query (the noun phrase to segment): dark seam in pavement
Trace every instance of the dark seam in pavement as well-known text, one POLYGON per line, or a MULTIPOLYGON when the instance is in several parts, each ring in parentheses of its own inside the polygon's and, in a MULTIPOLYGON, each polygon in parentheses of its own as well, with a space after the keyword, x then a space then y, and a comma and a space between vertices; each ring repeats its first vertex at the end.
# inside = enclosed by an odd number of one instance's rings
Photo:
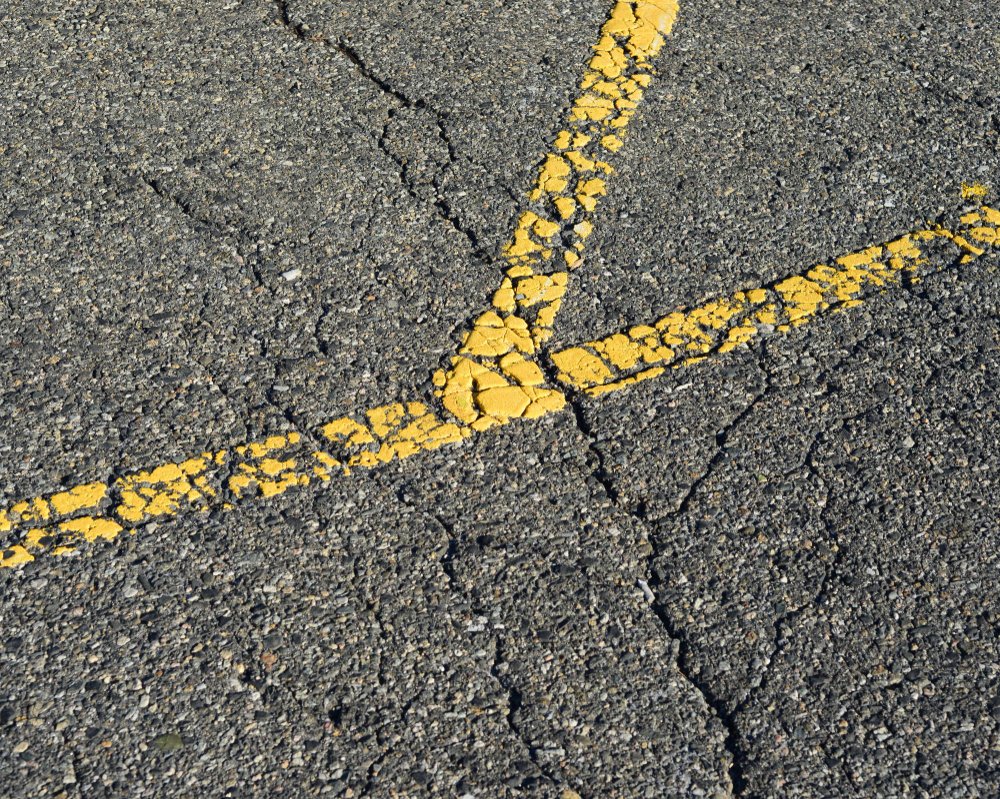
MULTIPOLYGON (((827 540, 837 547, 834 556, 827 566, 817 588, 810 599, 788 610, 773 622, 774 633, 767 666, 760 672, 760 682, 749 690, 742 700, 729 711, 725 710, 723 699, 709 700, 707 693, 701 691, 726 724, 723 712, 732 722, 731 730, 735 735, 737 719, 769 683, 776 657, 784 650, 790 638, 783 631, 808 610, 822 603, 840 574, 847 550, 829 518, 829 488, 814 460, 819 444, 833 432, 838 432, 853 420, 866 416, 872 410, 868 407, 861 412, 842 418, 834 431, 822 430, 815 435, 807 450, 802 463, 785 472, 785 476, 804 469, 821 482, 827 495, 819 518, 827 534, 827 540), (713 701, 719 702, 724 707, 716 708, 713 701)), ((766 340, 762 340, 759 363, 766 380, 765 389, 718 434, 720 450, 713 458, 705 472, 688 491, 677 508, 660 519, 675 518, 685 512, 696 489, 710 477, 723 451, 725 438, 729 431, 747 417, 754 407, 774 388, 771 376, 765 365, 766 353, 766 340)), ((744 793, 749 787, 741 766, 740 782, 733 778, 734 796, 755 797, 754 793, 744 793)), ((831 368, 836 369, 843 363, 853 359, 864 343, 878 336, 870 334, 852 346, 848 355, 831 368)), ((659 578, 653 565, 657 555, 655 551, 650 558, 650 580, 648 584, 655 597, 659 578)), ((672 631, 671 636, 677 638, 681 644, 682 673, 688 676, 686 665, 689 650, 686 641, 672 631)), ((739 747, 741 757, 747 756, 738 745, 738 738, 733 738, 731 742, 727 741, 727 748, 735 759, 739 747)), ((653 609, 667 626, 669 622, 664 609, 656 602, 653 609)), ((916 296, 924 296, 917 291, 918 284, 910 282, 903 286, 916 296)), ((650 536, 650 544, 656 549, 655 540, 650 536)), ((642 520, 639 514, 632 515, 642 520)))
MULTIPOLYGON (((237 230, 228 231, 218 224, 198 214, 187 200, 177 194, 170 192, 155 178, 140 176, 141 181, 150 187, 156 195, 171 203, 192 221, 209 229, 213 234, 225 239, 234 239, 248 243, 253 238, 250 234, 237 230)), ((261 393, 266 404, 277 412, 291 425, 291 429, 297 431, 317 448, 322 448, 322 443, 311 426, 298 419, 291 409, 285 406, 275 398, 275 388, 273 384, 261 393)), ((253 254, 246 254, 234 245, 237 252, 251 271, 258 285, 274 295, 275 291, 265 280, 258 261, 261 242, 256 242, 253 254)), ((270 362, 266 339, 260 339, 261 357, 265 362, 270 362)), ((317 347, 325 356, 327 348, 316 336, 317 347)), ((284 245, 285 241, 278 240, 267 243, 275 247, 284 245)), ((209 381, 218 388, 218 384, 210 374, 209 381)), ((229 401, 229 395, 220 389, 220 393, 229 401)), ((324 305, 323 316, 326 316, 328 306, 324 305)), ((309 234, 313 236, 318 227, 309 234)))
MULTIPOLYGON (((156 195, 174 205, 186 217, 197 225, 206 228, 217 237, 225 239, 232 239, 244 244, 249 242, 252 236, 246 233, 230 227, 229 229, 210 219, 197 213, 191 203, 181 196, 166 189, 159 179, 141 175, 140 180, 150 188, 156 195)), ((248 256, 234 245, 238 255, 246 260, 248 256)))
MULTIPOLYGON (((606 467, 606 463, 604 454, 597 444, 596 435, 587 420, 581 401, 577 395, 567 396, 569 407, 575 418, 577 428, 586 439, 588 443, 588 450, 595 462, 591 468, 593 477, 601 485, 608 500, 615 506, 619 508, 619 496, 612 477, 606 467)), ((629 515, 635 516, 636 514, 630 511, 629 515)))
POLYGON ((834 577, 844 559, 845 551, 837 540, 838 536, 827 516, 830 494, 827 482, 820 474, 813 460, 815 451, 823 437, 823 432, 817 433, 809 447, 803 464, 785 473, 786 477, 797 471, 805 470, 820 481, 825 492, 824 503, 819 518, 821 523, 826 530, 828 541, 837 548, 833 558, 827 565, 817 588, 810 598, 778 616, 772 624, 773 628, 772 645, 767 657, 767 664, 760 672, 760 679, 757 685, 750 687, 743 699, 739 702, 733 712, 735 716, 741 714, 768 685, 773 669, 776 656, 780 654, 789 639, 782 629, 791 627, 792 623, 810 608, 815 606, 821 602, 829 590, 834 577))
POLYGON ((448 586, 449 590, 454 592, 457 588, 459 582, 455 571, 453 562, 457 551, 457 540, 455 533, 454 526, 449 522, 441 514, 434 514, 433 517, 445 532, 448 539, 447 549, 439 559, 439 563, 448 580, 448 586))
POLYGON ((390 109, 388 113, 380 135, 376 138, 376 145, 381 152, 396 165, 400 184, 405 188, 409 197, 417 202, 421 199, 415 189, 414 182, 408 175, 408 162, 402 157, 398 155, 389 147, 388 142, 389 131, 398 109, 390 109))
MULTIPOLYGON (((451 204, 446 198, 442 186, 445 166, 435 174, 432 183, 436 197, 434 204, 441 217, 468 240, 472 247, 473 254, 481 261, 490 262, 492 258, 482 245, 476 232, 470 227, 463 223, 451 204)), ((452 168, 459 158, 446 128, 443 114, 433 112, 439 137, 445 145, 447 150, 449 161, 447 166, 452 168)))
MULTIPOLYGON (((258 261, 261 242, 254 242, 252 235, 234 228, 227 229, 214 221, 197 213, 191 204, 178 194, 168 191, 158 179, 141 175, 140 180, 145 184, 158 196, 174 206, 189 219, 197 225, 202 226, 221 239, 233 242, 233 249, 244 265, 248 266, 255 280, 260 287, 274 295, 274 289, 265 280, 258 261)), ((285 242, 279 240, 266 243, 272 247, 282 246, 285 242)))
POLYGON ((262 393, 267 404, 276 411, 287 421, 290 426, 290 430, 300 433, 304 439, 308 440, 315 446, 320 446, 320 441, 312 427, 306 424, 301 420, 297 418, 291 408, 285 407, 273 396, 277 393, 276 384, 273 384, 262 393))
MULTIPOLYGON (((563 781, 557 778, 539 762, 538 751, 531 743, 529 738, 524 734, 516 720, 516 715, 524 706, 523 695, 510 678, 501 673, 500 667, 505 661, 500 635, 494 637, 494 656, 490 674, 507 694, 507 712, 505 718, 507 726, 522 744, 526 751, 530 761, 536 768, 541 778, 556 786, 563 784, 563 781)), ((525 787, 522 780, 521 787, 525 787)))
MULTIPOLYGON (((370 763, 366 773, 366 783, 361 789, 361 796, 369 795, 377 786, 378 775, 375 771, 381 771, 381 767, 385 761, 395 750, 394 745, 389 745, 370 763)), ((419 698, 419 694, 406 700, 401 709, 398 721, 400 725, 404 724, 411 710, 419 698)), ((398 722, 394 720, 383 724, 374 732, 374 738, 376 745, 380 743, 378 739, 379 733, 398 722)), ((384 678, 382 674, 382 660, 380 656, 379 665, 379 674, 378 678, 380 686, 384 684, 384 678)))
POLYGON ((327 358, 332 357, 329 343, 325 338, 321 337, 321 329, 328 318, 334 309, 331 303, 325 300, 321 300, 319 313, 314 324, 312 337, 316 344, 318 352, 327 358))
POLYGON ((764 364, 766 341, 760 341, 760 367, 765 379, 765 386, 757 395, 753 397, 749 404, 720 430, 715 435, 717 449, 704 470, 691 484, 674 510, 666 513, 661 519, 672 519, 686 513, 691 500, 698 490, 714 473, 716 469, 726 456, 726 442, 730 433, 748 417, 755 409, 757 405, 771 394, 774 388, 771 376, 764 364))
MULTIPOLYGON (((235 240, 254 253, 250 255, 234 246, 236 253, 245 262, 256 256, 261 262, 267 259, 267 253, 262 250, 284 248, 294 250, 297 246, 309 244, 320 230, 328 225, 330 220, 324 219, 313 227, 302 237, 295 239, 278 238, 267 240, 251 229, 228 223, 219 223, 204 215, 197 212, 192 204, 179 193, 168 190, 159 179, 139 173, 138 180, 150 187, 158 196, 174 205, 190 220, 223 240, 235 240)), ((267 287, 251 263, 254 273, 262 287, 267 287)), ((123 168, 120 172, 130 179, 135 176, 123 168)))
MULTIPOLYGON (((192 336, 184 336, 180 338, 184 345, 188 362, 196 364, 199 369, 199 373, 209 386, 217 392, 218 396, 222 398, 224 404, 231 412, 244 440, 248 440, 251 436, 245 415, 237 405, 222 382, 218 381, 210 368, 196 358, 192 352, 192 336)), ((202 304, 197 314, 198 323, 199 327, 211 327, 204 318, 208 308, 208 298, 212 291, 209 287, 202 295, 202 304)), ((132 434, 131 426, 134 422, 130 421, 125 435, 121 437, 123 442, 132 434)), ((120 449, 118 461, 120 462, 124 454, 120 449)))
MULTIPOLYGON (((745 764, 751 755, 742 748, 736 720, 736 711, 730 711, 725 701, 717 696, 708 682, 696 676, 689 664, 690 644, 659 599, 658 588, 661 582, 655 564, 660 554, 657 538, 651 527, 654 521, 648 518, 643 504, 633 510, 623 506, 611 475, 606 471, 605 460, 589 422, 579 392, 571 390, 567 392, 567 400, 581 433, 588 441, 588 448, 597 457, 597 466, 593 473, 612 505, 646 530, 646 537, 652 550, 646 559, 646 584, 653 597, 649 607, 670 639, 676 641, 678 646, 676 664, 679 673, 701 696, 706 705, 719 720, 726 732, 723 745, 731 760, 727 773, 733 799, 743 798, 748 787, 745 764)), ((766 343, 762 341, 759 350, 759 362, 765 378, 765 388, 753 398, 748 406, 729 422, 717 436, 723 440, 730 430, 748 416, 753 409, 773 388, 769 372, 764 367, 766 343)), ((677 509, 662 518, 673 518, 685 512, 690 498, 699 485, 707 478, 720 460, 725 448, 721 445, 705 471, 692 485, 677 509)), ((543 368, 553 385, 560 385, 554 378, 558 370, 545 351, 543 361, 543 368)))
MULTIPOLYGON (((268 387, 262 391, 261 395, 265 405, 273 409, 290 425, 289 429, 299 433, 305 441, 317 448, 322 448, 322 443, 313 427, 305 424, 296 418, 291 409, 285 407, 273 397, 276 392, 275 386, 278 380, 277 370, 272 369, 272 375, 274 382, 268 387)), ((269 352, 269 346, 267 337, 258 338, 261 353, 259 358, 264 362, 273 366, 278 363, 278 359, 272 357, 269 352)))
MULTIPOLYGON (((317 43, 325 46, 337 52, 353 65, 360 75, 374 85, 384 94, 392 98, 403 108, 426 111, 435 118, 439 137, 445 142, 449 156, 449 165, 457 161, 457 153, 447 134, 442 113, 433 108, 423 99, 413 99, 376 74, 356 50, 343 39, 333 40, 321 33, 310 34, 305 24, 292 18, 288 0, 276 0, 279 16, 278 21, 298 39, 308 44, 317 43)), ((468 226, 463 224, 451 205, 442 194, 440 171, 431 182, 436 195, 432 205, 438 216, 469 241, 474 255, 479 260, 488 262, 492 259, 480 244, 478 235, 468 226)), ((387 144, 388 131, 398 109, 390 109, 381 133, 375 140, 380 151, 396 164, 402 184, 411 198, 420 201, 412 180, 408 178, 406 161, 391 151, 387 144)))
POLYGON ((989 100, 996 102, 996 98, 985 98, 980 94, 966 96, 961 94, 958 90, 942 84, 921 81, 916 71, 918 66, 908 59, 894 55, 890 52, 885 53, 896 66, 905 69, 921 90, 950 104, 965 105, 972 105, 990 115, 989 122, 995 125, 996 121, 994 106, 990 104, 989 100))
MULTIPOLYGON (((827 482, 820 474, 813 459, 818 445, 825 433, 820 432, 815 437, 808 450, 803 467, 823 484, 827 496, 819 518, 827 533, 828 540, 837 548, 833 559, 826 568, 818 588, 810 598, 796 607, 788 610, 774 621, 772 645, 767 664, 760 672, 760 681, 748 691, 746 695, 733 711, 734 718, 740 716, 757 697, 765 691, 774 672, 775 661, 788 644, 796 621, 810 609, 819 606, 828 595, 834 581, 838 576, 846 556, 847 550, 828 517, 830 492, 827 482)), ((870 408, 860 413, 844 418, 835 432, 843 429, 851 420, 867 415, 870 408)), ((842 761, 840 765, 848 783, 854 783, 842 761)), ((783 719, 779 719, 783 730, 790 738, 792 734, 785 724, 783 719)))
MULTIPOLYGON (((748 784, 746 768, 750 754, 743 747, 737 723, 737 710, 730 710, 726 701, 716 693, 708 681, 696 675, 691 665, 691 645, 677 622, 670 615, 660 598, 661 576, 656 564, 661 554, 659 539, 651 523, 637 515, 647 529, 647 537, 651 550, 646 562, 647 584, 654 598, 650 607, 670 637, 678 642, 677 666, 679 671, 700 694, 727 731, 723 744, 732 759, 727 773, 731 784, 731 796, 735 798, 747 796, 748 784)), ((714 472, 725 453, 724 441, 731 430, 749 416, 758 404, 773 390, 771 376, 764 366, 765 345, 762 341, 759 353, 761 369, 765 377, 765 387, 751 400, 750 404, 717 433, 716 440, 719 447, 701 476, 694 481, 675 510, 664 518, 674 519, 687 512, 689 503, 695 492, 714 472)))
MULTIPOLYGON (((608 499, 617 510, 629 516, 646 531, 646 538, 653 550, 646 558, 646 584, 654 598, 648 606, 669 638, 677 643, 677 670, 687 683, 699 693, 708 709, 718 718, 727 734, 722 743, 731 760, 727 773, 731 787, 731 796, 735 799, 743 796, 747 786, 744 763, 748 755, 740 745, 735 715, 728 710, 724 701, 718 697, 707 682, 697 677, 688 665, 690 645, 659 599, 657 589, 660 582, 655 565, 660 552, 643 505, 633 510, 622 506, 612 476, 606 471, 604 455, 599 448, 578 392, 570 391, 567 395, 567 401, 572 411, 580 432, 588 441, 588 448, 597 458, 597 466, 593 473, 595 479, 601 484, 608 499)), ((726 427, 726 431, 747 415, 764 395, 767 388, 751 401, 750 406, 726 427)), ((549 380, 558 385, 553 379, 557 369, 549 357, 545 357, 543 363, 549 380)))

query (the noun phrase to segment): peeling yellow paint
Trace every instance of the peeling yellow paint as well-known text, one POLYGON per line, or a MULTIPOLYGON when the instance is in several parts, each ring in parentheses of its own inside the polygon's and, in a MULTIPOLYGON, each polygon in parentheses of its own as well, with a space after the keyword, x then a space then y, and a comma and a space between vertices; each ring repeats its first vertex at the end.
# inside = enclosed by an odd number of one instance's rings
MULTIPOLYGON (((111 541, 124 529, 121 525, 114 521, 106 518, 82 517, 60 523, 59 528, 62 532, 78 535, 88 542, 92 542, 99 539, 111 541)), ((71 551, 71 547, 66 547, 67 552, 71 551)))
POLYGON ((985 248, 1000 245, 1000 211, 984 206, 961 217, 961 226, 952 231, 939 226, 921 229, 884 244, 870 247, 840 257, 831 265, 818 265, 768 286, 737 292, 729 298, 710 301, 689 310, 674 312, 650 325, 634 326, 631 330, 551 354, 560 382, 596 396, 657 375, 657 368, 692 365, 713 352, 726 353, 750 343, 770 327, 782 333, 809 322, 826 310, 857 306, 867 292, 899 283, 905 274, 915 281, 921 274, 944 268, 951 263, 968 264, 985 253, 985 248), (932 242, 944 243, 948 246, 931 250, 922 248, 932 242))
POLYGON ((436 395, 446 412, 462 424, 479 431, 515 418, 528 418, 542 408, 561 406, 564 400, 557 389, 525 386, 506 371, 499 360, 512 352, 533 359, 550 336, 564 293, 569 271, 581 265, 584 242, 593 232, 592 217, 607 192, 606 178, 614 169, 605 158, 623 147, 625 130, 652 79, 652 61, 673 25, 679 8, 673 0, 618 0, 613 5, 588 63, 564 126, 554 137, 552 150, 542 158, 534 185, 527 197, 532 206, 521 212, 502 254, 509 267, 507 277, 493 297, 491 309, 479 316, 465 335, 461 349, 435 377, 436 395))
POLYGON ((83 510, 97 509, 107 493, 107 484, 95 482, 76 487, 70 490, 52 495, 48 500, 52 508, 58 515, 68 515, 83 510))
MULTIPOLYGON (((502 254, 507 268, 489 309, 476 318, 449 364, 432 375, 436 408, 418 402, 392 403, 328 422, 319 432, 330 451, 309 446, 296 431, 124 476, 111 485, 95 482, 15 504, 0 513, 0 533, 19 539, 0 553, 0 568, 26 564, 41 554, 70 554, 81 541, 110 540, 154 519, 190 512, 234 509, 237 500, 276 496, 288 491, 461 442, 482 431, 514 419, 533 419, 562 410, 566 404, 565 390, 582 390, 595 396, 617 390, 746 345, 768 330, 788 331, 828 310, 859 305, 866 292, 945 266, 943 253, 922 248, 932 240, 949 246, 961 265, 1000 245, 1000 212, 985 206, 962 217, 960 229, 927 228, 812 268, 772 285, 739 292, 619 333, 549 354, 559 385, 552 385, 537 360, 549 337, 568 284, 568 270, 580 265, 584 243, 594 231, 593 217, 614 168, 603 158, 624 146, 624 132, 653 77, 651 64, 676 20, 677 3, 672 0, 617 0, 604 26, 564 125, 540 165, 538 175, 502 254)), ((985 197, 985 187, 965 184, 964 198, 985 197)))
POLYGON ((963 183, 961 194, 964 199, 981 199, 987 196, 989 192, 988 187, 975 181, 974 183, 963 183))

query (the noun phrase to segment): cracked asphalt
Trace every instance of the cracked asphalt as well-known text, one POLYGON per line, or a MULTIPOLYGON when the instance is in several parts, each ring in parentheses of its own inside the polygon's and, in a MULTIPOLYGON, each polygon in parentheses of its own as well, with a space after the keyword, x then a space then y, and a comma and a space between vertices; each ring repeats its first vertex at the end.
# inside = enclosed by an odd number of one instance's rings
MULTIPOLYGON (((995 248, 973 261, 905 280, 855 306, 609 395, 568 391, 563 411, 490 429, 453 446, 225 510, 164 516, 116 538, 0 570, 0 795, 7 797, 558 797, 1000 797, 1000 446, 1000 256, 995 248)), ((13 0, 0 14, 0 505, 295 431, 312 440, 329 419, 433 391, 431 375, 454 351, 504 274, 500 255, 572 100, 612 3, 278 0, 124 3, 13 0)), ((686 0, 656 63, 554 327, 549 353, 785 276, 1000 201, 1000 10, 986 0, 794 3, 686 0)))

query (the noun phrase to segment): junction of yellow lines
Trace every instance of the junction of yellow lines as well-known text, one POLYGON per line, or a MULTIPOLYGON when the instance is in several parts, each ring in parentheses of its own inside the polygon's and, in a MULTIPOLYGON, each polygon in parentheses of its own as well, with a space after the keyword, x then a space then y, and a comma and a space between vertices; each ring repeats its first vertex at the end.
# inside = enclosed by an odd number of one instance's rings
MULTIPOLYGON (((489 309, 478 316, 447 366, 433 374, 433 402, 395 402, 326 423, 320 431, 329 449, 318 450, 294 432, 166 464, 107 483, 90 482, 71 489, 17 503, 0 512, 0 533, 17 541, 0 555, 0 567, 17 566, 43 554, 68 555, 83 541, 109 540, 155 519, 232 508, 238 503, 324 482, 355 469, 369 469, 466 440, 473 435, 515 419, 533 419, 563 409, 567 390, 599 395, 748 344, 768 331, 787 332, 829 309, 842 310, 862 301, 866 293, 946 266, 967 264, 1000 243, 1000 213, 987 207, 963 217, 957 232, 932 227, 837 259, 834 265, 820 265, 769 286, 738 292, 612 336, 548 354, 543 351, 567 289, 569 271, 583 264, 585 243, 594 230, 593 216, 614 169, 610 161, 626 142, 626 129, 653 77, 652 64, 675 20, 678 6, 673 0, 618 0, 604 26, 563 129, 556 136, 503 253, 505 273, 489 309), (537 360, 548 356, 559 375, 553 386, 537 360), (924 250, 932 241, 946 246, 935 251, 924 250)), ((977 183, 962 186, 965 199, 982 199, 988 192, 977 183)))

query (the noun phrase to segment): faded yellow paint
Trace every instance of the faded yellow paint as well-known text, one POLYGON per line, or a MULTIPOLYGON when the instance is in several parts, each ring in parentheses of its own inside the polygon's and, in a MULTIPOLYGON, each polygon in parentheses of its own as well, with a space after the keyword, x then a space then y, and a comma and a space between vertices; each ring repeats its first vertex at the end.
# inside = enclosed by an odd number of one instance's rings
POLYGON ((960 226, 953 230, 937 226, 921 229, 884 244, 874 246, 836 258, 833 265, 819 265, 765 287, 738 292, 728 298, 714 300, 685 311, 677 311, 655 322, 550 355, 558 371, 558 381, 595 396, 659 375, 663 368, 693 365, 712 352, 726 353, 748 344, 772 327, 783 333, 808 322, 824 311, 857 306, 870 290, 898 284, 906 274, 911 280, 954 263, 965 265, 984 255, 986 248, 1000 246, 1000 211, 985 206, 960 218, 960 226), (933 241, 944 247, 926 248, 933 241))
POLYGON ((107 495, 107 484, 96 482, 76 487, 70 490, 52 495, 49 499, 49 503, 56 514, 65 516, 83 510, 96 510, 107 495))
POLYGON ((215 464, 220 456, 224 458, 225 452, 203 454, 180 463, 165 464, 147 472, 140 472, 121 479, 115 483, 120 499, 115 512, 123 521, 135 523, 150 517, 173 515, 186 506, 196 507, 215 496, 216 491, 203 476, 211 464, 215 464))
MULTIPOLYGON (((122 525, 110 519, 97 517, 83 517, 66 521, 59 524, 59 529, 65 533, 69 533, 80 537, 88 543, 100 539, 109 541, 114 540, 123 529, 122 525)), ((66 554, 73 549, 67 546, 62 554, 66 554)))
POLYGON ((527 196, 532 206, 520 212, 512 235, 501 252, 509 267, 501 286, 493 296, 491 309, 477 317, 456 355, 433 378, 443 409, 461 424, 480 431, 516 418, 529 418, 543 408, 563 407, 565 400, 557 389, 525 385, 500 362, 511 352, 532 360, 551 336, 570 272, 583 263, 584 242, 593 230, 592 217, 607 190, 606 179, 614 170, 606 158, 623 147, 625 130, 652 79, 652 61, 677 18, 677 4, 669 0, 619 0, 613 4, 588 63, 564 126, 554 137, 551 151, 543 157, 534 184, 527 196))
POLYGON ((818 311, 826 306, 823 289, 820 284, 801 276, 793 276, 775 286, 775 289, 782 298, 790 325, 798 325, 804 323, 818 311))
POLYGON ((963 199, 981 199, 987 196, 989 189, 984 185, 977 182, 973 183, 962 183, 962 192, 961 192, 963 199))

